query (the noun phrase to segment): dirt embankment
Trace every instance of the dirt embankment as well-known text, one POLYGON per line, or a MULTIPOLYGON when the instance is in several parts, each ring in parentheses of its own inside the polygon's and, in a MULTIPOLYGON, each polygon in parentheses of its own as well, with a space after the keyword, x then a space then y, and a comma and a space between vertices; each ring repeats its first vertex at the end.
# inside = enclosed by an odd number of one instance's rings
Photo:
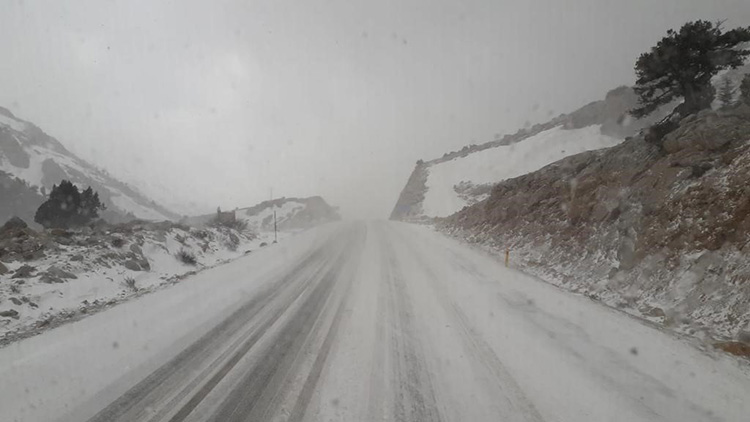
POLYGON ((610 149, 589 152, 567 158, 537 171, 496 185, 489 198, 442 221, 438 225, 445 231, 496 250, 510 250, 512 264, 551 282, 582 293, 682 332, 724 340, 744 338, 742 332, 750 329, 750 178, 750 107, 742 106, 719 112, 708 111, 683 120, 678 129, 666 137, 662 148, 646 143, 640 135, 610 149))

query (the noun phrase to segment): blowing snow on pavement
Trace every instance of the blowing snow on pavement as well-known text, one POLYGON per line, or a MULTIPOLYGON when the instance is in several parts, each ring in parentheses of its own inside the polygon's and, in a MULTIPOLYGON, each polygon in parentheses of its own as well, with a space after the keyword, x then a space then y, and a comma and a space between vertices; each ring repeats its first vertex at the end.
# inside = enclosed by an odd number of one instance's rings
POLYGON ((160 291, 0 350, 0 407, 7 421, 238 421, 243 420, 548 421, 743 421, 750 412, 750 382, 745 368, 729 358, 705 354, 689 344, 620 313, 511 270, 491 258, 425 229, 394 222, 328 224, 229 264, 203 272, 170 289, 160 291))

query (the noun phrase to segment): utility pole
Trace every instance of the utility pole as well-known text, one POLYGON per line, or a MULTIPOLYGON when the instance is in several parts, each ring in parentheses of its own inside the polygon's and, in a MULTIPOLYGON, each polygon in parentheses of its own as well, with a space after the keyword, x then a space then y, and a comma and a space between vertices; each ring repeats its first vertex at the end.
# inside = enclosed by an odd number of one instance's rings
MULTIPOLYGON (((272 205, 273 207, 274 227, 274 242, 272 243, 277 243, 277 221, 276 210, 277 206, 274 202, 272 205)), ((273 201, 273 188, 271 185, 270 190, 270 201, 273 201)))

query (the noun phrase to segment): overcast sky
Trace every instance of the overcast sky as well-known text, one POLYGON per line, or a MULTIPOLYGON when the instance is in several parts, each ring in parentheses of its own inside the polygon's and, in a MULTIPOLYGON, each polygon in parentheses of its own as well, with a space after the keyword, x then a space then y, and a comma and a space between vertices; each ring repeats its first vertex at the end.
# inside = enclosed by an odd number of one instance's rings
POLYGON ((323 196, 350 217, 387 217, 418 158, 431 159, 467 144, 490 141, 495 133, 513 133, 528 122, 535 123, 601 98, 610 88, 634 82, 632 67, 637 55, 652 46, 667 30, 692 19, 727 19, 726 26, 750 25, 749 0, 611 0, 363 1, 341 0, 201 1, 5 0, 0 8, 0 104, 59 139, 72 151, 182 213, 252 205, 270 196, 323 196))

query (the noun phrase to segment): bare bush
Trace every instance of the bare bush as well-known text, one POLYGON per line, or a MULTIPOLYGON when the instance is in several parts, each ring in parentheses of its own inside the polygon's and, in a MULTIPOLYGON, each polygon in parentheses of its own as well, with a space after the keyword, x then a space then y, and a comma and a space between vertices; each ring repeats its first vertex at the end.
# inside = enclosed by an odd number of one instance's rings
POLYGON ((136 282, 135 278, 128 276, 124 277, 124 282, 125 286, 134 292, 138 292, 138 287, 136 286, 136 282))
POLYGON ((190 265, 195 265, 197 264, 197 260, 194 254, 186 250, 182 249, 176 255, 179 260, 185 264, 190 265))
POLYGON ((228 237, 225 242, 224 241, 226 247, 231 251, 236 251, 240 243, 240 238, 235 234, 230 232, 228 237))
POLYGON ((228 220, 221 220, 216 216, 209 224, 210 226, 215 227, 223 227, 235 230, 241 232, 245 231, 248 227, 248 221, 240 219, 228 220))
POLYGON ((191 232, 195 237, 204 240, 206 240, 211 238, 211 233, 207 230, 196 230, 192 232, 191 232))

